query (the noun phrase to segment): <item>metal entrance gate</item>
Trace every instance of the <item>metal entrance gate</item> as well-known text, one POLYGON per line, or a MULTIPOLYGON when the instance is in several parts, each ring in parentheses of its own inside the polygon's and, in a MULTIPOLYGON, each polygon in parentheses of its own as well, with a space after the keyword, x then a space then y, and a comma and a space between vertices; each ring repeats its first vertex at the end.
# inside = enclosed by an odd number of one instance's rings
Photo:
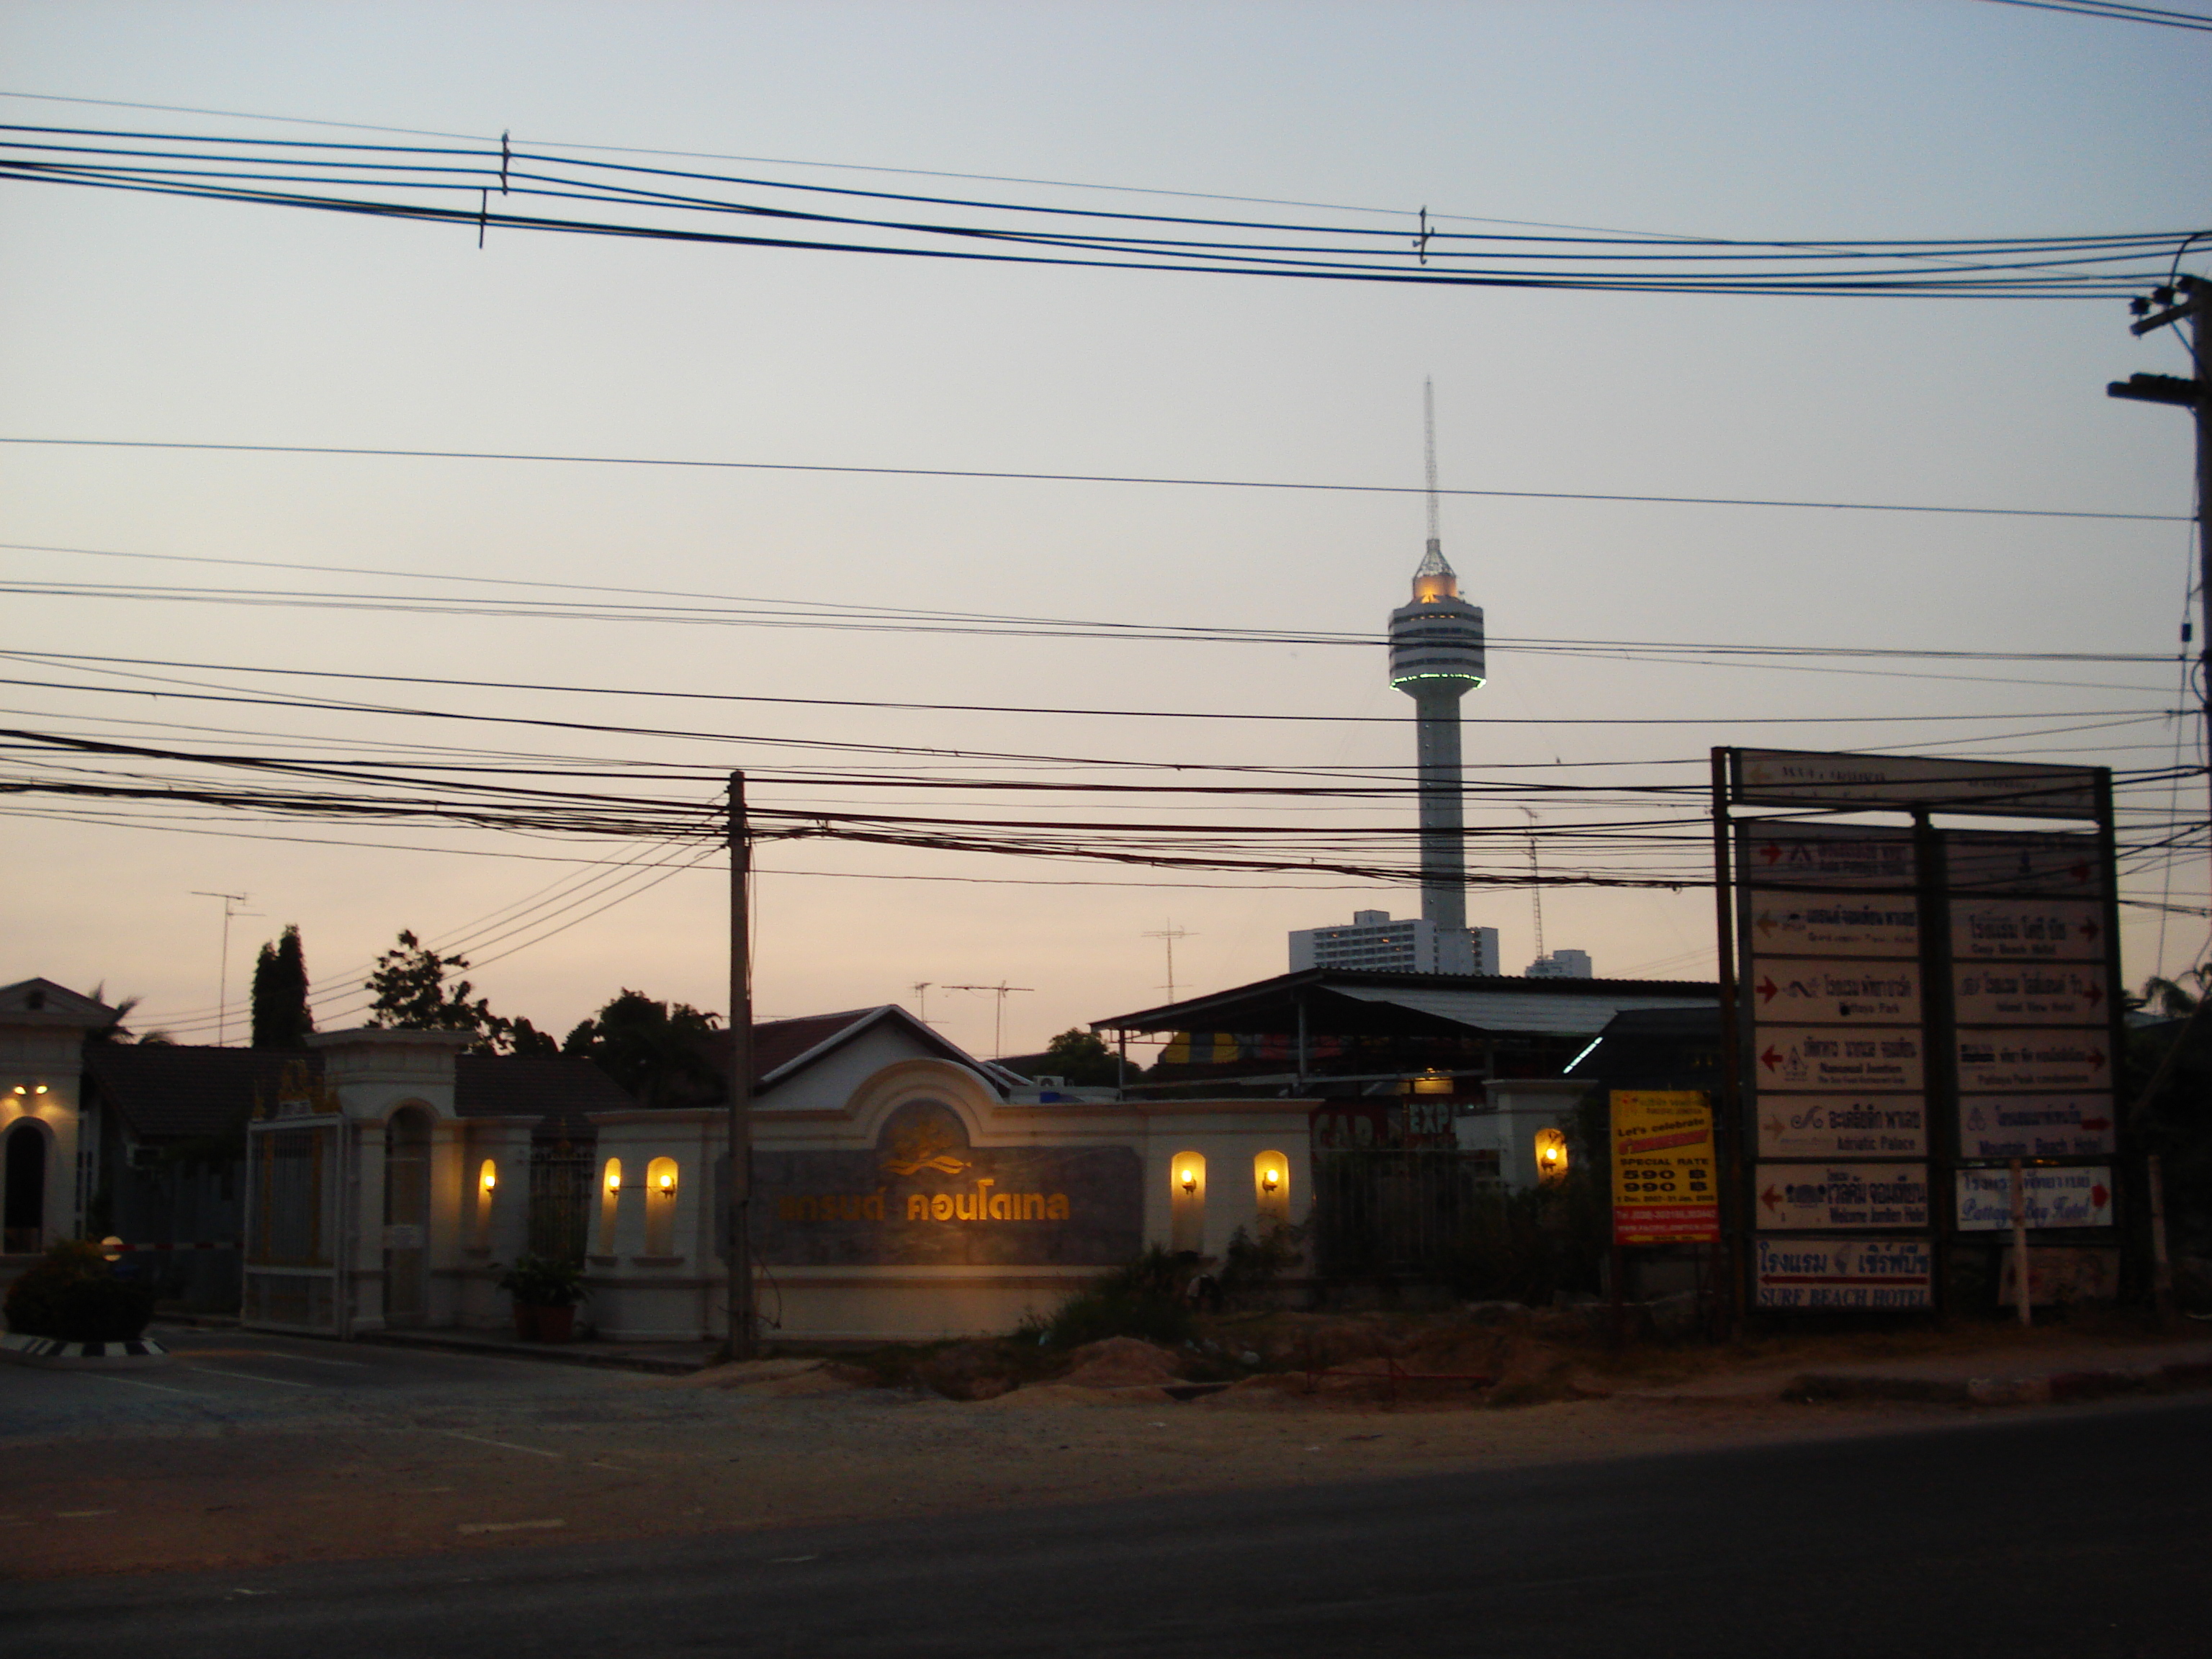
POLYGON ((257 1328, 344 1336, 348 1327, 343 1256, 346 1140, 343 1117, 301 1115, 250 1122, 247 1127, 246 1243, 241 1312, 241 1323, 257 1328))
POLYGON ((1495 1153, 1441 1149, 1318 1151, 1313 1157, 1316 1266, 1323 1276, 1432 1275, 1445 1270, 1480 1224, 1494 1212, 1504 1197, 1495 1153))
POLYGON ((564 1142, 534 1144, 531 1154, 527 1231, 529 1254, 544 1261, 582 1263, 587 1252, 595 1193, 592 1148, 564 1142))

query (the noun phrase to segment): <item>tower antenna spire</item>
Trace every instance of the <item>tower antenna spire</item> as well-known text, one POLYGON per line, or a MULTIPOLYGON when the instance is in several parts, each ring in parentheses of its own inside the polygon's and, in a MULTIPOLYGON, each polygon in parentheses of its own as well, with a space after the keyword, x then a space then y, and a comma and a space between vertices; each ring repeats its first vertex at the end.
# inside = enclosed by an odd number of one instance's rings
POLYGON ((1424 387, 1425 477, 1427 522, 1427 550, 1432 554, 1440 554, 1440 517, 1435 434, 1435 410, 1432 378, 1425 376, 1424 387))

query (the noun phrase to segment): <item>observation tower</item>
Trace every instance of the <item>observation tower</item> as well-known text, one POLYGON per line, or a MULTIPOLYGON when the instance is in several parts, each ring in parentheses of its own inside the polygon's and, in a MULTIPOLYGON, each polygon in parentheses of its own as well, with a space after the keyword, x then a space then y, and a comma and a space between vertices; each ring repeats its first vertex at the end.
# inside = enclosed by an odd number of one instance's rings
POLYGON ((1411 603, 1392 611, 1389 630, 1391 683, 1414 700, 1416 711, 1422 915, 1434 927, 1440 958, 1448 949, 1466 965, 1438 966, 1441 971, 1473 972, 1473 949, 1467 933, 1460 700, 1486 680, 1484 611, 1460 599, 1455 574, 1441 551, 1431 385, 1425 382, 1428 534, 1425 554, 1413 579, 1411 603))

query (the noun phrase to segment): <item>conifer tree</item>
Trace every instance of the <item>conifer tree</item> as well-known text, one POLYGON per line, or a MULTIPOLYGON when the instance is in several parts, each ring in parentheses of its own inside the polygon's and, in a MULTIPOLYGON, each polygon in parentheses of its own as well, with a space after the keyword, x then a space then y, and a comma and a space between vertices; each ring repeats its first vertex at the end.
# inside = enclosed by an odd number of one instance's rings
POLYGON ((307 1005, 308 982, 299 927, 288 925, 276 942, 264 944, 257 960, 252 988, 252 1046, 258 1049, 300 1048, 314 1026, 307 1005))

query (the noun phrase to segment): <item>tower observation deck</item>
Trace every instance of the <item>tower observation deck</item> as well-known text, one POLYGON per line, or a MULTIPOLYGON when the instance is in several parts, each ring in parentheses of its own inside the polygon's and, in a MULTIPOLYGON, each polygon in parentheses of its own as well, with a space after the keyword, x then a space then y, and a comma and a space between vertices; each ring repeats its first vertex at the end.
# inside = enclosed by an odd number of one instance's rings
POLYGON ((1466 927, 1464 826, 1459 704, 1465 694, 1485 683, 1486 667, 1483 611, 1459 598, 1455 574, 1440 550, 1431 415, 1429 457, 1430 532, 1425 557, 1413 579, 1411 603, 1392 611, 1389 630, 1391 683, 1415 700, 1423 915, 1443 937, 1463 938, 1466 927))

